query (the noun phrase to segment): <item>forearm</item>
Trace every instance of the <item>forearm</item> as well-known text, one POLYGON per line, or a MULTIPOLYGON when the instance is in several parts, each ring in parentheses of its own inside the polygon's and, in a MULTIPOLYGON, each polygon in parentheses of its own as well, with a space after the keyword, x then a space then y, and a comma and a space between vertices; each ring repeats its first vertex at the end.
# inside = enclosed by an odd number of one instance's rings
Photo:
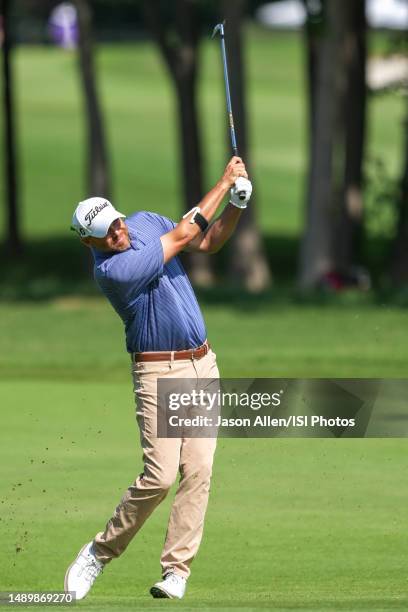
MULTIPOLYGON (((167 261, 185 247, 196 240, 202 233, 200 226, 196 223, 190 223, 193 212, 181 220, 173 230, 160 238, 163 245, 165 262, 167 261)), ((222 200, 229 191, 231 185, 228 181, 221 179, 205 196, 198 204, 202 215, 207 222, 211 222, 222 200)))
MULTIPOLYGON (((241 158, 234 156, 230 161, 226 167, 222 177, 217 183, 204 197, 198 204, 199 211, 203 219, 198 218, 198 222, 192 219, 194 212, 188 213, 177 225, 174 229, 160 237, 162 243, 164 259, 165 263, 177 254, 188 245, 192 245, 196 242, 201 242, 206 223, 209 223, 213 218, 221 202, 227 193, 240 177, 248 178, 247 172, 241 158)), ((233 215, 228 225, 232 224, 234 217, 233 215)))
POLYGON ((202 242, 201 249, 210 253, 214 253, 220 250, 233 233, 243 211, 235 206, 229 203, 225 208, 221 215, 213 223, 208 229, 202 242))
MULTIPOLYGON (((210 223, 218 209, 219 206, 223 199, 230 189, 230 185, 227 181, 220 180, 204 197, 198 204, 202 215, 208 223, 210 223)), ((177 231, 180 235, 180 239, 185 239, 187 243, 196 238, 202 231, 197 223, 191 223, 190 221, 192 214, 187 217, 180 220, 174 231, 177 231)))

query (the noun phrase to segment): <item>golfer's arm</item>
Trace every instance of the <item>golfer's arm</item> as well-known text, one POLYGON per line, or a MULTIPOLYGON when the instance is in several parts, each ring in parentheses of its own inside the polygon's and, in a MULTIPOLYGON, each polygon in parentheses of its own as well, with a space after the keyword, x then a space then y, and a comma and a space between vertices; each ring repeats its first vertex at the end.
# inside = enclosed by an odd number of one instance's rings
POLYGON ((229 203, 221 214, 211 225, 204 234, 201 234, 188 245, 188 250, 192 250, 200 252, 215 253, 220 250, 225 243, 230 237, 234 231, 243 210, 229 203))
MULTIPOLYGON (((197 223, 190 223, 190 219, 193 213, 180 221, 173 230, 161 236, 161 240, 164 254, 164 263, 168 261, 182 250, 199 236, 203 236, 202 231, 197 223)), ((212 220, 221 202, 230 189, 232 183, 222 178, 205 196, 198 205, 201 211, 202 216, 209 222, 212 220)))

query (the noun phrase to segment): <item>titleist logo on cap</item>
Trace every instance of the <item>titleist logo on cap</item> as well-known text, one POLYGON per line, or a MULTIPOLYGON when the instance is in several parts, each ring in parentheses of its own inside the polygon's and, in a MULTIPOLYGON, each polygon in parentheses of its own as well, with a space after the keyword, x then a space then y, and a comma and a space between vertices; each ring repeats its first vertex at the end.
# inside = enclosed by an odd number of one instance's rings
POLYGON ((87 227, 89 227, 90 226, 92 221, 98 214, 100 212, 105 208, 109 206, 109 203, 106 201, 100 205, 97 205, 90 210, 85 216, 85 221, 87 221, 87 227))

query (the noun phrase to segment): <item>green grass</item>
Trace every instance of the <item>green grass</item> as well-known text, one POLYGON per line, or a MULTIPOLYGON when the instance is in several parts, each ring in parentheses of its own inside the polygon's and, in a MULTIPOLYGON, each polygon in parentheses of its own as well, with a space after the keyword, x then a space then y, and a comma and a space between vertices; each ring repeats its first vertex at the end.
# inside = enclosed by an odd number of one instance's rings
MULTIPOLYGON (((232 304, 202 301, 210 340, 218 356, 222 375, 228 377, 405 377, 407 373, 408 348, 405 310, 396 308, 367 305, 354 306, 350 304, 319 306, 272 302, 271 298, 263 302, 236 301, 232 304)), ((101 299, 93 298, 87 300, 62 298, 52 303, 33 305, 0 306, 0 336, 2 340, 2 350, 0 354, 0 379, 37 379, 48 381, 57 379, 72 382, 80 380, 127 382, 129 372, 127 355, 124 348, 123 325, 110 306, 101 299)))
MULTIPOLYGON (((204 542, 194 565, 187 598, 178 609, 241 609, 381 610, 406 609, 405 462, 406 440, 252 440, 219 440, 204 542)), ((3 533, 0 554, 1 590, 56 590, 61 588, 64 571, 79 547, 102 528, 125 488, 141 470, 140 452, 134 419, 128 360, 123 349, 122 324, 102 299, 62 298, 54 302, 0 307, 0 394, 3 413, 1 436, 0 525, 3 533)), ((278 303, 242 301, 231 305, 206 302, 204 311, 223 376, 406 376, 407 351, 404 311, 393 308, 342 305, 302 306, 278 303)), ((81 609, 154 609, 166 604, 151 601, 146 591, 158 575, 158 563, 171 497, 156 512, 124 556, 109 567, 86 602, 81 603, 81 609)))
MULTIPOLYGON (((219 609, 231 607, 247 609, 378 610, 406 609, 408 602, 406 591, 405 479, 406 443, 402 440, 257 440, 219 440, 204 540, 194 566, 187 597, 178 609, 219 609)), ((103 527, 125 488, 142 469, 129 385, 96 381, 63 383, 24 380, 16 387, 15 382, 2 382, 2 397, 7 407, 7 420, 3 426, 1 500, 2 543, 0 561, 2 590, 60 590, 64 571, 79 547, 103 527)), ((81 609, 154 609, 170 603, 152 602, 146 590, 159 575, 158 562, 171 500, 171 495, 151 518, 124 555, 109 566, 86 601, 81 603, 81 609)))
MULTIPOLYGON (((188 595, 178 609, 205 609, 390 610, 407 608, 406 582, 405 485, 406 440, 237 440, 225 439, 219 441, 204 540, 189 583, 188 595)), ((122 324, 103 300, 62 299, 44 304, 0 307, 0 335, 3 349, 0 356, 0 394, 2 407, 0 508, 2 543, 0 554, 1 590, 59 590, 65 570, 78 548, 103 527, 128 483, 141 471, 141 456, 135 422, 128 360, 123 349, 122 324)), ((232 305, 204 302, 208 326, 223 376, 405 376, 407 355, 404 311, 393 308, 342 305, 304 306, 281 304, 243 302, 232 305)), ((155 513, 123 557, 110 565, 81 609, 155 609, 167 603, 150 601, 147 589, 158 576, 158 563, 171 497, 155 513)))

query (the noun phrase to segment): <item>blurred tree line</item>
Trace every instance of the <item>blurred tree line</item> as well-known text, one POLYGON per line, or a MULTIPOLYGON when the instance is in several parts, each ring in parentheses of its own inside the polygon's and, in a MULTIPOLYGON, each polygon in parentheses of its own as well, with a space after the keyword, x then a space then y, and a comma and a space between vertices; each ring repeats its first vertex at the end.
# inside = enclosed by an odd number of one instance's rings
MULTIPOLYGON (((309 149, 304 228, 299 251, 298 286, 304 291, 325 285, 338 290, 349 286, 368 287, 367 275, 360 268, 364 231, 364 171, 368 94, 366 82, 367 50, 367 29, 364 0, 303 0, 308 15, 304 31, 307 85, 309 149)), ((200 41, 219 20, 227 19, 227 41, 232 102, 240 152, 251 172, 250 139, 247 125, 244 32, 244 23, 263 2, 246 0, 72 0, 77 10, 79 29, 78 63, 83 95, 88 137, 88 192, 110 196, 109 154, 104 134, 103 114, 99 100, 93 57, 96 34, 111 31, 127 23, 135 37, 150 36, 158 46, 173 86, 179 123, 180 173, 183 186, 184 209, 189 211, 204 195, 204 167, 196 96, 200 65, 200 41)), ((23 247, 19 229, 17 172, 13 115, 12 42, 18 20, 24 15, 43 23, 56 3, 52 0, 0 0, 3 20, 3 111, 5 119, 5 148, 9 245, 15 255, 19 255, 23 247)), ((256 190, 254 198, 243 216, 229 247, 228 277, 251 292, 263 291, 270 283, 271 275, 256 218, 256 190)), ((408 121, 405 125, 405 147, 401 154, 401 180, 396 197, 397 229, 387 264, 390 278, 396 286, 408 282, 408 121)), ((187 263, 194 283, 209 286, 214 281, 210 259, 192 253, 187 263)))
MULTIPOLYGON (((98 40, 119 40, 125 35, 127 39, 146 37, 145 18, 142 0, 88 0, 89 6, 92 10, 95 33, 98 40)), ((45 31, 44 24, 48 18, 52 7, 58 4, 57 0, 16 0, 11 3, 12 16, 17 22, 16 32, 27 38, 35 36, 43 42, 49 42, 45 31), (29 21, 33 34, 29 35, 28 28, 22 29, 18 25, 18 20, 29 21)), ((200 31, 206 36, 220 15, 219 1, 213 0, 197 0, 192 3, 196 6, 200 31)), ((170 21, 174 12, 174 4, 172 0, 161 3, 162 20, 170 21)), ((258 7, 264 4, 264 0, 245 0, 245 12, 250 18, 254 15, 258 7)))

